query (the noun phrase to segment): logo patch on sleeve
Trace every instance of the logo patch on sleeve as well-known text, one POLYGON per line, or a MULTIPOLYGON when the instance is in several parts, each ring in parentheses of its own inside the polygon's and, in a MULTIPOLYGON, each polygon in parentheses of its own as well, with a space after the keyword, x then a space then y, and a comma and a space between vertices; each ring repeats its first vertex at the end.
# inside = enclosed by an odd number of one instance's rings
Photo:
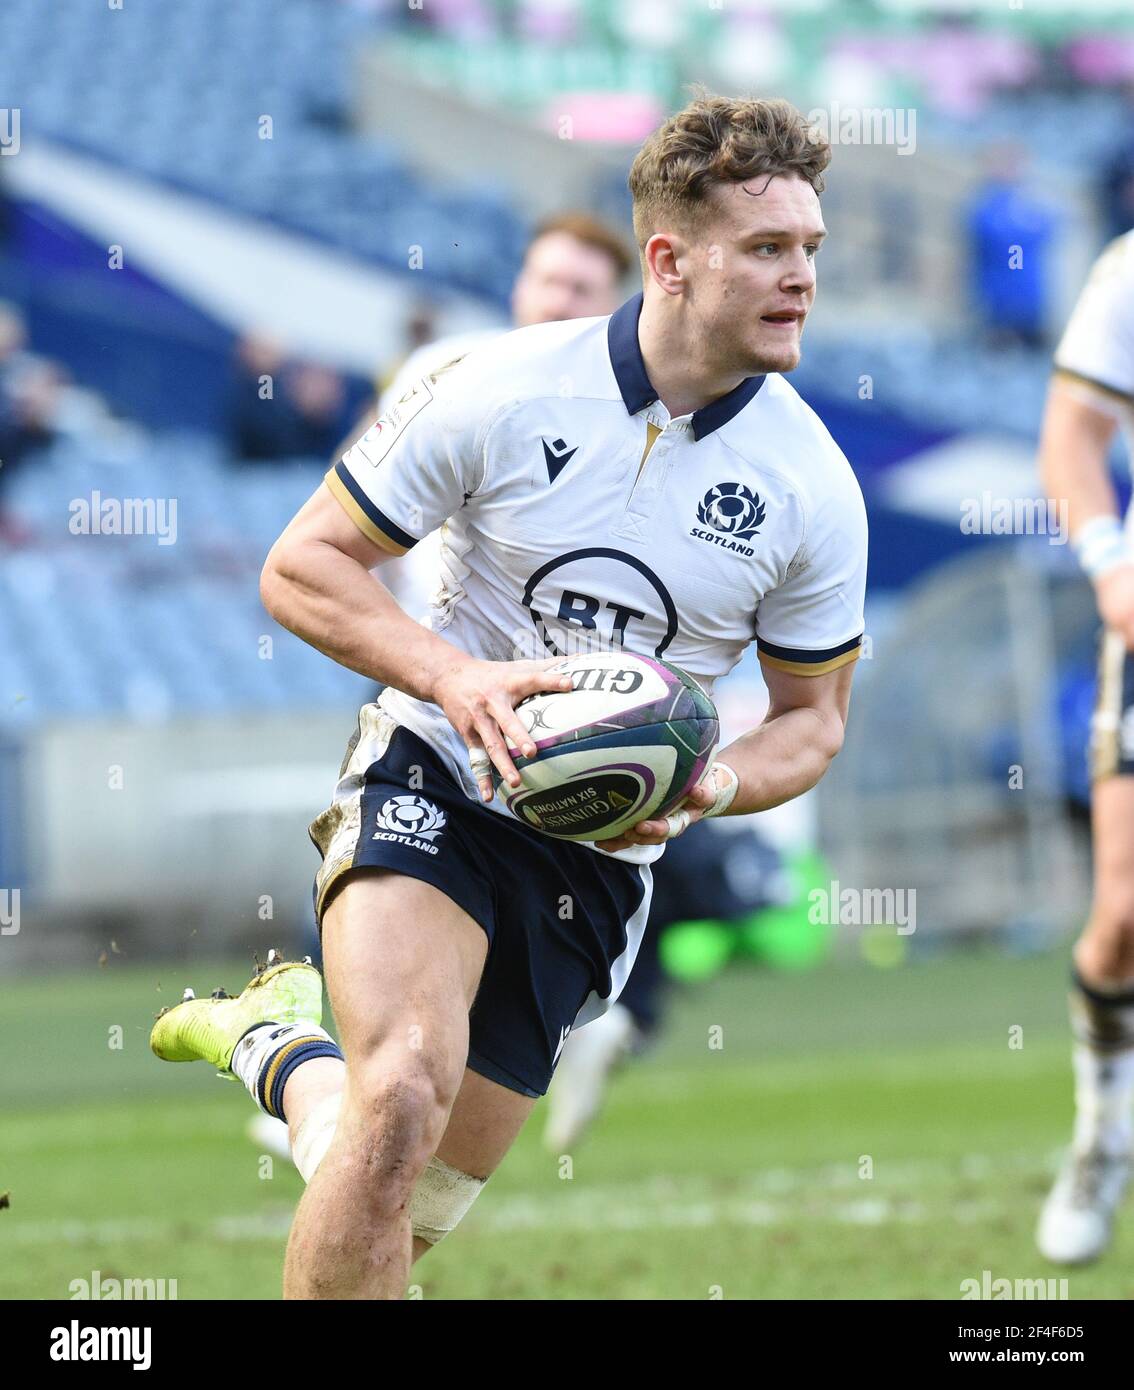
POLYGON ((404 431, 408 425, 434 398, 427 379, 422 378, 393 406, 373 424, 352 448, 373 467, 377 467, 384 459, 397 439, 404 431))

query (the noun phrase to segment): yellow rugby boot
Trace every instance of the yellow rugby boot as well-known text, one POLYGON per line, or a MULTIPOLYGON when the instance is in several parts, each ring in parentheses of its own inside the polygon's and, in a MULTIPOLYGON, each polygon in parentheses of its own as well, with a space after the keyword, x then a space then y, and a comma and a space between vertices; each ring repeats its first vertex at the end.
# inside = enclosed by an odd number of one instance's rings
POLYGON ((179 1062, 206 1060, 226 1079, 238 1080, 231 1069, 232 1054, 242 1037, 252 1029, 265 1023, 321 1025, 322 1014, 322 978, 308 957, 302 962, 284 962, 273 949, 265 963, 235 999, 219 989, 206 999, 197 999, 189 988, 180 1002, 160 1012, 150 1035, 151 1050, 164 1061, 179 1062))

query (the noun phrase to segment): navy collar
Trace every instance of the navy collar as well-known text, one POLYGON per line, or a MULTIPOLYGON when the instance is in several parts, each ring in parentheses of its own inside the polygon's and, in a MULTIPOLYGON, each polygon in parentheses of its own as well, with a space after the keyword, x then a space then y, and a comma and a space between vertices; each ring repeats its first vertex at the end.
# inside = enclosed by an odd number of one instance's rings
MULTIPOLYGON (((649 379, 642 356, 638 336, 638 323, 643 303, 643 293, 639 293, 623 304, 610 318, 608 326, 608 350, 615 377, 628 414, 633 415, 660 399, 649 379)), ((757 394, 766 379, 764 374, 747 378, 731 391, 693 413, 691 422, 694 438, 698 440, 727 423, 757 394)))

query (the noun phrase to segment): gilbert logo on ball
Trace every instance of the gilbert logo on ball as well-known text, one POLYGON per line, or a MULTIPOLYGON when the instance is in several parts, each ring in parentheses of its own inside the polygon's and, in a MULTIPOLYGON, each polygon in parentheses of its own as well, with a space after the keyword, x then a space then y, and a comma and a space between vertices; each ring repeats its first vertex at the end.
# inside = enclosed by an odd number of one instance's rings
POLYGON ((706 772, 719 741, 719 723, 713 702, 695 679, 671 663, 624 652, 604 652, 570 657, 554 668, 572 675, 571 691, 534 694, 519 704, 517 715, 536 741, 537 755, 527 760, 513 747, 508 748, 523 781, 515 790, 498 780, 498 792, 510 812, 528 826, 550 836, 577 841, 615 839, 640 820, 664 816, 679 804, 706 772))

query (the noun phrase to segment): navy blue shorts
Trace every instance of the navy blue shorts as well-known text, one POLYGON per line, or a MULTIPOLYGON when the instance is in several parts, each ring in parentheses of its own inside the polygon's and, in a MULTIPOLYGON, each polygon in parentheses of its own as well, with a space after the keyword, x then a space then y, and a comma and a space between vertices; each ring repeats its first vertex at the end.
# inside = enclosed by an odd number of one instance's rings
POLYGON ((625 863, 579 844, 552 839, 468 798, 431 747, 374 705, 367 705, 343 766, 333 805, 311 824, 310 835, 324 859, 315 884, 316 919, 320 922, 332 889, 353 869, 368 867, 392 870, 435 886, 465 911, 486 931, 489 947, 481 982, 470 1015, 469 1068, 513 1090, 532 1097, 545 1094, 569 1030, 603 1013, 624 985, 644 930, 651 890, 650 868, 625 863))

